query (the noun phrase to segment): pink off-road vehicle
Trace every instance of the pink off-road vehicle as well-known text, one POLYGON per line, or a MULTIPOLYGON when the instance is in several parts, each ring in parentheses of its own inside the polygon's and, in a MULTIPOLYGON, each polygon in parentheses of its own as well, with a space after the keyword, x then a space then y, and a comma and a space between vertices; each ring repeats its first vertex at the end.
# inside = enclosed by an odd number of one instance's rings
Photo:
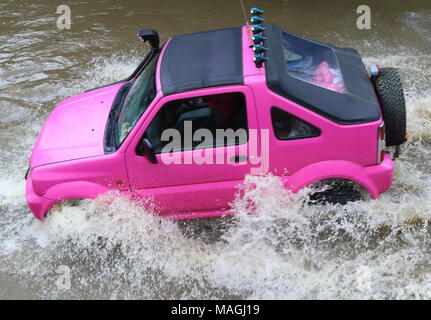
POLYGON ((151 44, 151 50, 130 78, 65 99, 49 115, 35 143, 26 177, 27 202, 35 217, 42 220, 54 204, 69 199, 95 198, 110 190, 117 190, 136 199, 145 199, 155 213, 175 219, 222 216, 230 213, 230 204, 246 175, 268 173, 280 177, 287 188, 295 192, 305 187, 331 181, 331 187, 311 195, 314 200, 336 202, 355 200, 366 193, 375 199, 391 186, 394 166, 391 154, 385 152, 385 146, 400 146, 405 140, 406 114, 402 85, 395 69, 372 67, 368 70, 356 50, 313 41, 282 30, 275 25, 262 23, 259 12, 251 18, 254 25, 175 36, 159 48, 159 38, 155 30, 141 30, 137 36, 151 44))

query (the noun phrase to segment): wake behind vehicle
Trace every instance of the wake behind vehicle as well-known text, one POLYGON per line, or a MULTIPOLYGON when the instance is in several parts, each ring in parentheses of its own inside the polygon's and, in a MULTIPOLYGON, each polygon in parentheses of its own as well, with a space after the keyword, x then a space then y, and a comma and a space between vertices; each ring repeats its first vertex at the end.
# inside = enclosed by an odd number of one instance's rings
POLYGON ((257 9, 252 9, 252 25, 177 36, 170 39, 160 48, 157 32, 153 30, 141 30, 137 36, 151 44, 151 51, 130 77, 122 81, 62 100, 48 117, 35 143, 26 180, 27 202, 35 217, 41 220, 56 203, 75 198, 94 198, 110 190, 118 190, 136 199, 147 199, 154 213, 177 219, 230 215, 230 204, 246 175, 270 173, 280 177, 286 188, 296 192, 305 187, 334 179, 339 183, 332 194, 322 191, 323 197, 332 202, 344 196, 345 184, 353 185, 375 199, 391 186, 394 164, 391 155, 385 151, 385 146, 399 146, 405 141, 406 115, 403 91, 399 76, 395 69, 372 66, 368 71, 355 49, 337 47, 298 36, 263 21, 257 9))

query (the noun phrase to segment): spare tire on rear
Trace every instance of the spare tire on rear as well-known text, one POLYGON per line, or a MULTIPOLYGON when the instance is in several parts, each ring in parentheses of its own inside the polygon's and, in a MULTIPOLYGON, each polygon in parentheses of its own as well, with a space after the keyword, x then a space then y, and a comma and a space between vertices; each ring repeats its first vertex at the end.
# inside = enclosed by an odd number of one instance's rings
POLYGON ((406 132, 406 109, 403 89, 400 77, 398 71, 394 68, 389 67, 387 68, 381 68, 379 76, 375 80, 376 89, 379 99, 385 126, 386 146, 396 146, 405 142, 406 132))

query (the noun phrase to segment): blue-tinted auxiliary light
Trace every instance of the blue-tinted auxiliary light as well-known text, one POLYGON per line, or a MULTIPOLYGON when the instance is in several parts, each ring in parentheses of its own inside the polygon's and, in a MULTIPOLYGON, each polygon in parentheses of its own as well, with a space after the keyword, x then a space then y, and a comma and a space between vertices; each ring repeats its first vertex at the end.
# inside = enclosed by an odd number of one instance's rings
POLYGON ((260 34, 256 34, 252 36, 252 39, 255 44, 259 44, 263 42, 268 38, 260 34))
POLYGON ((251 27, 253 33, 259 33, 265 31, 266 28, 260 25, 256 24, 252 25, 252 29, 251 27))
POLYGON ((260 15, 264 13, 264 10, 257 8, 250 8, 252 9, 250 11, 252 15, 260 15))
POLYGON ((254 24, 258 24, 263 23, 265 19, 255 15, 251 17, 251 22, 254 24))
POLYGON ((260 54, 255 54, 253 59, 254 63, 255 61, 256 67, 260 68, 262 67, 262 63, 266 62, 268 59, 269 58, 260 54))
POLYGON ((259 44, 255 44, 253 47, 253 51, 256 53, 260 53, 264 52, 268 50, 269 49, 259 44))

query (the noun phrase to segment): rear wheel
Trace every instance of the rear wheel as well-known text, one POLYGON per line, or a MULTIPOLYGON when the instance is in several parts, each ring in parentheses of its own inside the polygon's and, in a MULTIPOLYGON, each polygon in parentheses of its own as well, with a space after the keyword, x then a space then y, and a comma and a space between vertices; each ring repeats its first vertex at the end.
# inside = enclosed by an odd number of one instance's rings
POLYGON ((405 142, 406 132, 406 109, 403 89, 400 77, 398 71, 394 68, 389 67, 387 68, 381 68, 379 76, 374 80, 382 111, 383 119, 385 123, 385 140, 387 146, 396 146, 405 142))
POLYGON ((310 202, 312 204, 341 204, 343 205, 349 202, 357 201, 366 200, 370 199, 370 195, 366 189, 352 181, 343 179, 325 179, 317 182, 311 185, 310 202))

